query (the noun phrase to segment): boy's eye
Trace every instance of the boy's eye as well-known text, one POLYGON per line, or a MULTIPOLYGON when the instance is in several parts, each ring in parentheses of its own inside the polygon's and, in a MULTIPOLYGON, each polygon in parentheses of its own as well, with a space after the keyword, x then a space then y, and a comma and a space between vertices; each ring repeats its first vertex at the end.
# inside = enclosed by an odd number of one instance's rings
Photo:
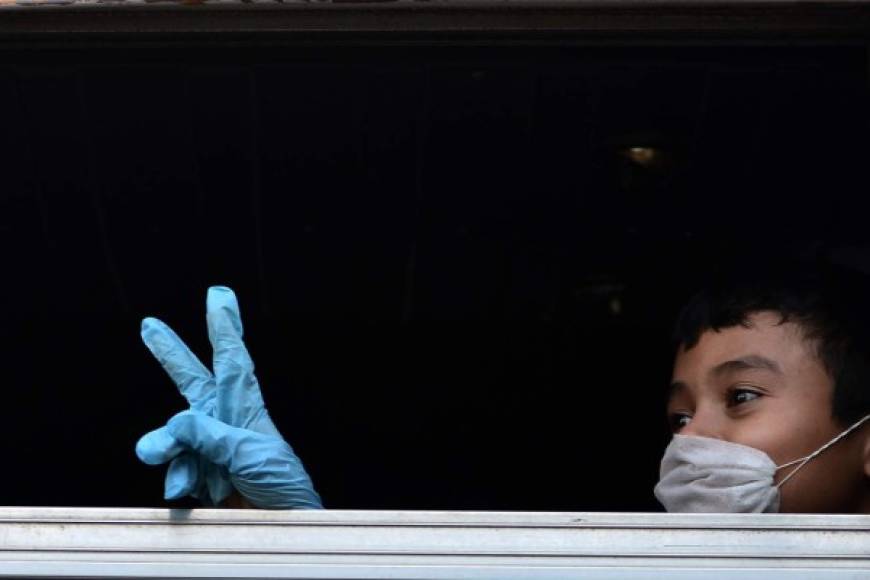
POLYGON ((749 402, 762 396, 761 394, 753 390, 739 388, 735 388, 728 393, 728 402, 729 406, 734 406, 749 402))
POLYGON ((677 432, 684 427, 688 425, 691 420, 691 416, 687 414, 683 413, 674 413, 669 416, 670 427, 673 432, 677 432))

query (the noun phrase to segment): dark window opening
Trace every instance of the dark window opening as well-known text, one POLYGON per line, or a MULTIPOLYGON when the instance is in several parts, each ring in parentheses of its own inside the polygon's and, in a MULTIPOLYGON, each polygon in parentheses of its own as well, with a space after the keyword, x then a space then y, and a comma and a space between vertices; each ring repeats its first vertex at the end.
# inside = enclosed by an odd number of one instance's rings
POLYGON ((271 415, 304 462, 328 508, 645 511, 660 509, 651 492, 667 436, 663 401, 673 356, 669 339, 673 318, 707 264, 754 246, 782 245, 799 248, 866 245, 867 65, 863 47, 561 47, 287 46, 205 47, 192 44, 165 48, 36 52, 14 47, 0 53, 1 246, 0 325, 6 415, 2 450, 7 469, 0 491, 6 505, 161 506, 164 469, 140 465, 132 451, 137 438, 186 406, 138 338, 139 319, 150 314, 165 320, 206 361, 210 356, 203 317, 205 289, 216 282, 234 287, 240 298, 247 339, 271 415))

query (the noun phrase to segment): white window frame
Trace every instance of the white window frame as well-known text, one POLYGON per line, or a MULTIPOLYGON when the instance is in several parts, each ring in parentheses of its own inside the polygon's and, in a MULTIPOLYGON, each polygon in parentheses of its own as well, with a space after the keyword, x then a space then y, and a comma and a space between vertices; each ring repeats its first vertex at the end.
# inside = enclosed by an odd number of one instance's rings
POLYGON ((530 579, 703 578, 851 579, 870 578, 870 515, 757 515, 618 513, 547 513, 499 512, 195 510, 62 508, 17 508, 0 508, 0 577, 59 578, 194 578, 467 579, 530 579))

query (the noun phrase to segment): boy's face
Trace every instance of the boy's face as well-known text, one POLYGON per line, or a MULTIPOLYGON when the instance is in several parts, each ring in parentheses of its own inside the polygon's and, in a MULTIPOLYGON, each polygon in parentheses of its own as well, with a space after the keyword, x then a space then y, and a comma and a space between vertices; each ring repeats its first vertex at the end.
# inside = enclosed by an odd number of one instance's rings
MULTIPOLYGON (((698 343, 690 349, 679 348, 675 360, 668 416, 674 432, 720 439, 749 446, 766 452, 777 466, 806 456, 845 430, 832 417, 833 382, 813 350, 813 343, 804 338, 799 326, 794 323, 779 324, 780 314, 766 311, 750 315, 750 327, 737 326, 703 333, 698 343)), ((870 513, 870 465, 865 465, 866 448, 870 443, 870 428, 865 424, 808 463, 781 487, 780 512, 870 513)), ((790 473, 791 468, 786 467, 775 474, 777 482, 790 473)))

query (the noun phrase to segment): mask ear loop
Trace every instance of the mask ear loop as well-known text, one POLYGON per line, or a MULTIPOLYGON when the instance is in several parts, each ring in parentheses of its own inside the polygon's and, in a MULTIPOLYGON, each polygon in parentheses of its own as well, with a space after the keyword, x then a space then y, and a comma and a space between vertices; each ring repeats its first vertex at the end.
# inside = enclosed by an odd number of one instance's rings
POLYGON ((870 415, 866 415, 861 419, 833 439, 811 454, 805 457, 777 466, 776 470, 778 470, 796 464, 800 464, 795 468, 791 472, 775 486, 779 488, 784 484, 804 466, 811 460, 836 443, 857 428, 870 419, 870 415))

